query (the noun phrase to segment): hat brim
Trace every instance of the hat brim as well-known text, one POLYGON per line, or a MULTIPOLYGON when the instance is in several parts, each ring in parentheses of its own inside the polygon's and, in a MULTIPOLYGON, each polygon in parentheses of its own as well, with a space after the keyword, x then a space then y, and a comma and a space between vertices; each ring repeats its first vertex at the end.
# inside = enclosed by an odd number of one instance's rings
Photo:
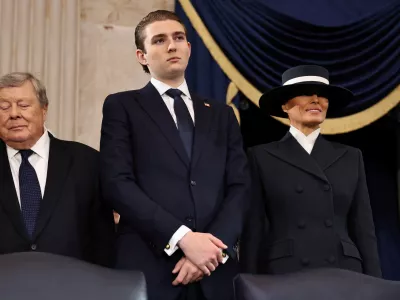
POLYGON ((327 113, 327 117, 337 117, 340 110, 350 103, 354 96, 352 92, 344 88, 336 86, 323 84, 311 83, 300 83, 291 85, 283 86, 272 89, 261 96, 259 103, 260 109, 261 109, 268 114, 278 117, 287 118, 287 114, 282 110, 282 105, 291 99, 298 96, 315 94, 319 96, 327 98, 329 101, 329 105, 327 113))

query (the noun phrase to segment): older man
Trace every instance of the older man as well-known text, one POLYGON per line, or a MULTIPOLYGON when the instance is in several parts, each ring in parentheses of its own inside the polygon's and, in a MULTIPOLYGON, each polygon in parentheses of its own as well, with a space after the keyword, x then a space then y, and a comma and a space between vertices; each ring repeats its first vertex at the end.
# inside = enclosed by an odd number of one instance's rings
POLYGON ((113 213, 101 204, 99 195, 98 152, 90 147, 76 142, 64 141, 54 138, 44 126, 48 110, 48 101, 45 88, 38 79, 28 73, 10 73, 0 78, 0 254, 27 251, 39 251, 68 256, 108 266, 113 235, 113 213))

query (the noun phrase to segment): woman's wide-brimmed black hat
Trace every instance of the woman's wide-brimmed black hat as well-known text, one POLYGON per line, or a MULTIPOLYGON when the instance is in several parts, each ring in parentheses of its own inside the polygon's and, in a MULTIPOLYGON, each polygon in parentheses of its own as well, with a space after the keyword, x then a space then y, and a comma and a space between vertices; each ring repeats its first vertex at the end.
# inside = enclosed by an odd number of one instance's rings
POLYGON ((292 98, 305 95, 310 96, 315 94, 321 97, 326 97, 329 101, 329 106, 327 114, 328 117, 337 116, 338 112, 350 102, 354 96, 352 92, 342 87, 331 85, 329 83, 329 74, 328 70, 320 66, 314 65, 301 65, 289 69, 282 74, 282 86, 274 88, 263 94, 259 101, 260 109, 271 115, 279 117, 287 117, 287 114, 283 112, 282 105, 292 98))

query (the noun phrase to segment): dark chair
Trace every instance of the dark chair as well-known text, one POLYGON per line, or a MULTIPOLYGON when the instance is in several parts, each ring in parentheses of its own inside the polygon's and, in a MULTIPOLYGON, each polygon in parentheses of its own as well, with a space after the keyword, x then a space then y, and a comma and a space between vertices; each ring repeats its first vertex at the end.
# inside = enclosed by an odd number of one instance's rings
POLYGON ((281 275, 262 275, 240 274, 234 279, 235 295, 236 300, 400 300, 400 282, 385 280, 346 270, 336 269, 315 269, 310 271, 281 275))
POLYGON ((146 285, 144 276, 141 272, 113 270, 67 257, 44 253, 24 252, 26 253, 16 253, 4 255, 0 255, 0 298, 6 300, 81 300, 147 300, 146 285))

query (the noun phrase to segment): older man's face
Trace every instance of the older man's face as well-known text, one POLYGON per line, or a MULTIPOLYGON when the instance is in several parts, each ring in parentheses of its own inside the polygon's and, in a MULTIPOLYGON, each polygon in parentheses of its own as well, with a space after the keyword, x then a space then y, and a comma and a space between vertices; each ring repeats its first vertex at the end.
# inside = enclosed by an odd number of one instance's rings
POLYGON ((31 82, 27 81, 21 87, 0 88, 0 137, 6 144, 15 149, 30 149, 40 138, 44 132, 44 125, 46 118, 47 110, 47 106, 42 107, 37 97, 33 86, 31 82))

